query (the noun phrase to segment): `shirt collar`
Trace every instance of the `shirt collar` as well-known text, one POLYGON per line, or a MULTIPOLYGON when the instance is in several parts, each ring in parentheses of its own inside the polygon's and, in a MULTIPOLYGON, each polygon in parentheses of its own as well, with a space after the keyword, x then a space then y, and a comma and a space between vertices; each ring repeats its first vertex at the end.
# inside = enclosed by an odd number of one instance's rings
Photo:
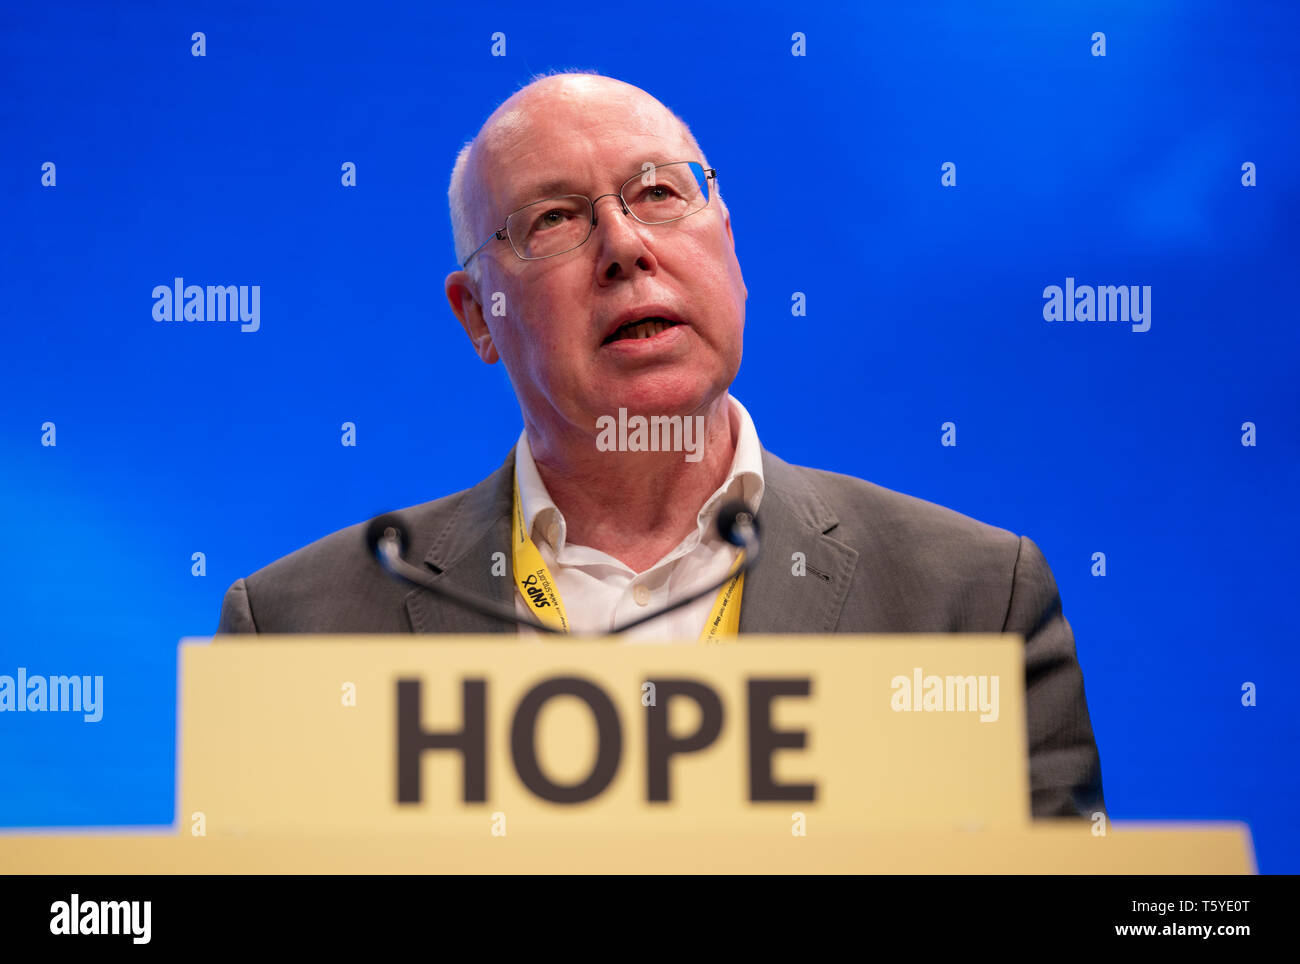
MULTIPOLYGON (((757 512, 765 487, 763 473, 761 445, 751 416, 738 399, 728 393, 727 398, 734 416, 739 419, 739 428, 733 461, 728 475, 721 486, 705 501, 698 514, 696 540, 706 537, 723 502, 730 498, 741 498, 752 511, 757 512)), ((551 498, 539 475, 525 429, 518 439, 515 454, 515 466, 521 506, 533 542, 546 539, 558 555, 565 545, 567 528, 563 515, 551 498)))

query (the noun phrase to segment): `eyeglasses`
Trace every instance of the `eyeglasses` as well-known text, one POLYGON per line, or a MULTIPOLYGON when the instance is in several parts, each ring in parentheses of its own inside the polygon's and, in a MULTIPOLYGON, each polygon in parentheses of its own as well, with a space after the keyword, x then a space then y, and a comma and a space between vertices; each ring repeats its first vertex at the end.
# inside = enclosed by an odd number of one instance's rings
POLYGON ((568 252, 586 243, 597 223, 595 204, 605 196, 618 196, 624 213, 645 224, 662 224, 680 220, 704 209, 710 201, 710 182, 716 179, 717 171, 696 162, 683 161, 659 165, 647 164, 645 170, 627 180, 616 195, 608 194, 591 199, 582 195, 566 195, 544 199, 527 205, 507 215, 503 226, 466 258, 462 270, 475 255, 494 240, 508 240, 516 255, 523 260, 539 260, 568 252))

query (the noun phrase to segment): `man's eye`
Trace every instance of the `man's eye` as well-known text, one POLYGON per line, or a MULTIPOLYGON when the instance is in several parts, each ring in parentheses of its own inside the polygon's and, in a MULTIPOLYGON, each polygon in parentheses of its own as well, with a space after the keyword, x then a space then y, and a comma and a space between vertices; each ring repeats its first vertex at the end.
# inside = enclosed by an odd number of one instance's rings
POLYGON ((545 230, 562 225, 568 218, 568 212, 560 209, 551 209, 540 216, 534 223, 534 230, 545 230))

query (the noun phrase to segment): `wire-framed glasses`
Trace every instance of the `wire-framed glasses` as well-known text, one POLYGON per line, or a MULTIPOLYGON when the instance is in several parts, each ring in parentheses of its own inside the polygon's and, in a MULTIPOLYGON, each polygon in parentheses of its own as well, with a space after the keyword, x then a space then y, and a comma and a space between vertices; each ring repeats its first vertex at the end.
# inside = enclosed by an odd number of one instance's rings
POLYGON ((627 180, 616 195, 608 194, 592 199, 582 195, 565 195, 543 199, 526 205, 508 215, 503 226, 466 258, 464 269, 472 257, 494 240, 508 240, 516 255, 523 260, 539 260, 568 252, 584 244, 589 238, 596 223, 595 204, 603 197, 618 196, 623 212, 646 224, 662 224, 680 220, 704 209, 711 198, 710 182, 716 179, 717 171, 691 160, 657 165, 647 163, 642 171, 627 180))

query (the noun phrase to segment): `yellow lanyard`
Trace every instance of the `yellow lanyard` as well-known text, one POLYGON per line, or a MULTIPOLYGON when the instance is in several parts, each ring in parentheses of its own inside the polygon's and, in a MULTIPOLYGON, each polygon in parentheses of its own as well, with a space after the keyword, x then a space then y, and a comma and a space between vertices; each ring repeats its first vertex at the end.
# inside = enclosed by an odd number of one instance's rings
MULTIPOLYGON (((516 477, 514 484, 514 498, 512 518, 512 565, 517 588, 535 616, 546 625, 567 632, 571 630, 557 586, 539 551, 527 533, 516 477)), ((721 588, 698 642, 714 642, 739 634, 739 616, 744 577, 744 572, 738 572, 721 588)), ((743 550, 732 567, 733 573, 741 566, 744 556, 743 550)))

